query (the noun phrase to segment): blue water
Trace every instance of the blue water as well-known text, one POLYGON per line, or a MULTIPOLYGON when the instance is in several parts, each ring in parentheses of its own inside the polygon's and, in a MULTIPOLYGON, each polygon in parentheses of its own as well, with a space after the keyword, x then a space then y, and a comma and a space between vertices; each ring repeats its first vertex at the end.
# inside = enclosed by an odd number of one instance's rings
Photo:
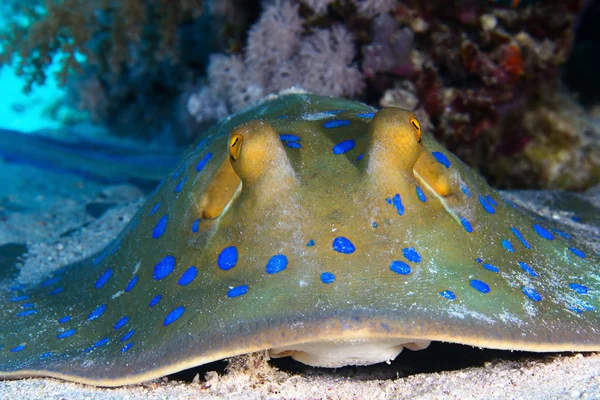
POLYGON ((13 69, 7 66, 0 68, 0 86, 2 90, 0 97, 0 128, 29 132, 50 128, 58 128, 62 125, 61 121, 51 116, 49 111, 64 97, 65 93, 63 89, 59 87, 54 75, 57 69, 56 63, 48 70, 48 79, 43 86, 35 86, 30 94, 23 93, 25 81, 16 75, 13 69))

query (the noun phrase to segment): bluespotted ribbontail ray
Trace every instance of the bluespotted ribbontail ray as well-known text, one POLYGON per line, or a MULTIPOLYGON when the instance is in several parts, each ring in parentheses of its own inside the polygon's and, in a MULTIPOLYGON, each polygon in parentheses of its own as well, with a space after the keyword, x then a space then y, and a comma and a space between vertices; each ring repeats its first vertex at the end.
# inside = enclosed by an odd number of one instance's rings
POLYGON ((0 377, 50 376, 97 385, 114 386, 139 382, 237 354, 270 349, 272 356, 289 355, 307 364, 325 366, 364 365, 393 359, 404 347, 418 350, 437 340, 491 348, 538 351, 599 351, 599 257, 583 240, 501 198, 482 179, 420 129, 419 120, 409 111, 389 107, 378 112, 369 106, 341 99, 295 94, 273 99, 221 122, 187 153, 179 168, 164 181, 118 238, 97 256, 63 268, 38 285, 6 291, 0 295, 0 377))

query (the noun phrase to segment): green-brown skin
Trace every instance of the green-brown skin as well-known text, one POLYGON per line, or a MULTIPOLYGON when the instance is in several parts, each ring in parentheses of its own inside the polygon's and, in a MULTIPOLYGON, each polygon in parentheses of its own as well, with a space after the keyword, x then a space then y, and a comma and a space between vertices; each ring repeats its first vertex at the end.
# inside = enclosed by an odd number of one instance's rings
POLYGON ((537 351, 600 351, 599 257, 578 238, 567 239, 550 229, 556 227, 510 205, 472 171, 425 133, 419 138, 408 110, 383 109, 373 119, 356 114, 375 112, 371 107, 342 99, 296 94, 278 97, 228 119, 209 130, 185 157, 176 179, 170 175, 114 243, 121 243, 116 251, 72 265, 49 277, 51 283, 0 294, 0 377, 50 376, 101 386, 116 386, 144 381, 229 356, 295 344, 337 340, 405 338, 454 342, 490 348, 537 351), (227 271, 218 267, 217 257, 228 245, 237 247, 238 263, 227 271), (168 254, 176 258, 175 270, 163 279, 154 280, 155 265, 168 254), (266 274, 268 260, 279 253, 287 256, 288 266, 278 273, 266 274), (332 249, 335 237, 348 237, 356 250, 347 255, 332 249), (192 265, 197 267, 198 275, 187 287, 177 284, 181 276, 192 265), (494 215, 484 211, 477 195, 489 195, 497 204, 494 215), (300 136, 301 148, 289 148, 279 137, 279 133, 300 136), (351 138, 356 146, 344 154, 333 154, 333 146, 351 138), (158 221, 168 212, 169 218, 164 233, 158 239, 151 238, 158 221), (165 317, 178 306, 186 307, 182 317, 164 327, 165 317), (395 272, 389 267, 395 259, 411 267, 407 276, 395 272), (417 250, 423 261, 411 263, 402 253, 409 246, 417 250), (535 222, 553 233, 553 240, 543 238, 531 228, 535 222), (248 293, 230 299, 229 289, 247 284, 248 293), (491 290, 484 294, 471 286, 471 279, 485 282, 491 290), (431 152, 442 152, 450 162, 448 169, 434 159, 431 152), (34 314, 17 317, 23 303, 33 303, 34 314), (326 129, 322 124, 332 120, 348 120, 348 125, 326 129), (91 321, 87 316, 101 304, 107 304, 104 313, 91 321), (95 283, 110 268, 114 274, 97 290, 95 283), (232 157, 230 136, 235 135, 243 140, 232 157), (517 228, 532 248, 528 250, 509 228, 517 228), (399 193, 405 211, 400 215, 392 200, 399 193), (526 263, 538 274, 535 278, 519 267, 518 260, 526 263), (210 151, 212 157, 198 173, 195 167, 210 151), (322 272, 335 274, 334 283, 321 282, 322 272), (534 301, 522 288, 534 289, 542 299, 534 301), (114 324, 126 314, 131 319, 116 331, 114 324), (139 281, 127 294, 124 290, 135 274, 139 281), (56 335, 74 328, 75 334, 59 340, 56 335), (162 299, 152 309, 148 303, 160 292, 162 299), (506 251, 501 240, 510 240, 515 252, 506 251), (173 191, 185 175, 187 179, 179 194, 173 191), (484 262, 498 267, 498 273, 482 268, 484 262), (457 297, 453 300, 439 294, 448 289, 457 297), (123 343, 120 339, 133 328, 136 333, 123 343), (91 346, 105 336, 109 342, 99 347, 91 346), (463 226, 461 217, 471 222, 472 233, 463 226), (416 185, 424 192, 426 202, 419 200, 416 185), (197 230, 192 232, 193 221, 203 216, 197 230), (147 216, 157 202, 163 203, 152 216, 147 216), (70 314, 71 320, 61 325, 57 320, 70 314), (471 198, 460 189, 461 182, 467 185, 471 198), (51 296, 48 292, 64 286, 64 291, 51 296), (9 301, 21 295, 31 296, 27 300, 9 301), (585 258, 576 255, 569 246, 581 251, 585 258), (134 343, 126 352, 120 351, 127 343, 134 343), (332 110, 345 110, 339 113, 317 114, 332 110), (216 204, 217 214, 207 212, 216 204))

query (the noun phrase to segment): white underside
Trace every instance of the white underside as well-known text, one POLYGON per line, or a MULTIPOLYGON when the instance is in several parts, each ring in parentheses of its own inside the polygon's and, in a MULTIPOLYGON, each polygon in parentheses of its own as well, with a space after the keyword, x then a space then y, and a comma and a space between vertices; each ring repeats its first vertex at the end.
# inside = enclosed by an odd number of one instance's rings
POLYGON ((361 340, 327 341, 297 344, 279 348, 269 349, 270 357, 275 358, 290 356, 294 359, 310 366, 336 368, 351 365, 369 365, 393 360, 405 348, 415 351, 427 348, 432 341, 397 338, 393 339, 373 339, 361 340))

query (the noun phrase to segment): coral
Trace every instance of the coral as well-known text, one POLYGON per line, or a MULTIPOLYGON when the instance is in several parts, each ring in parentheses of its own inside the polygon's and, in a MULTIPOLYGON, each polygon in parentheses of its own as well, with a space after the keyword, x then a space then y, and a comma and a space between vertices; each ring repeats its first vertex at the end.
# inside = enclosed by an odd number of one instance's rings
MULTIPOLYGON (((346 1, 352 4, 360 15, 371 18, 379 14, 387 13, 397 4, 397 0, 352 0, 350 1, 346 1)), ((320 15, 324 15, 327 11, 328 6, 336 2, 336 0, 302 0, 302 2, 312 9, 315 14, 320 15)))
POLYGON ((561 92, 546 93, 542 96, 530 100, 530 104, 523 104, 520 109, 510 111, 500 124, 489 131, 485 138, 486 144, 492 151, 483 168, 486 173, 496 183, 507 188, 536 188, 580 190, 596 185, 600 180, 600 126, 597 120, 588 116, 581 106, 577 104, 569 94, 561 92))
POLYGON ((298 13, 299 4, 286 1, 267 6, 259 19, 250 30, 246 47, 243 55, 237 54, 229 55, 217 54, 212 56, 207 71, 208 85, 203 87, 196 93, 191 95, 188 102, 188 111, 200 122, 218 118, 227 113, 237 111, 253 103, 269 94, 293 87, 299 87, 317 94, 323 94, 335 96, 355 96, 364 89, 363 76, 353 62, 356 50, 353 35, 342 25, 334 25, 327 29, 316 29, 310 33, 306 32, 303 26, 304 20, 298 13))
POLYGON ((36 0, 27 0, 28 6, 22 8, 21 17, 12 19, 13 25, 4 31, 4 42, 0 62, 14 66, 27 82, 26 90, 45 81, 48 65, 58 60, 61 64, 59 80, 67 86, 67 103, 80 110, 89 112, 90 120, 108 127, 112 134, 150 139, 165 139, 182 144, 192 140, 196 129, 180 101, 180 96, 189 94, 190 83, 198 76, 204 74, 210 53, 238 47, 249 24, 248 19, 254 17, 252 9, 247 12, 240 4, 252 6, 254 2, 235 0, 126 0, 117 2, 102 0, 45 0, 45 7, 35 6, 36 0))
POLYGON ((376 17, 373 21, 373 37, 371 43, 362 47, 362 52, 363 58, 361 67, 366 77, 374 77, 377 72, 393 72, 400 76, 409 76, 412 72, 412 66, 410 58, 410 53, 414 44, 414 33, 409 27, 400 27, 393 17, 388 14, 383 14, 376 17))
POLYGON ((528 128, 516 129, 519 123, 525 123, 524 114, 538 115, 544 107, 539 101, 560 88, 561 68, 570 54, 576 13, 579 9, 573 2, 521 2, 517 8, 498 7, 494 2, 466 1, 456 2, 407 0, 400 3, 388 14, 375 18, 370 37, 362 47, 362 64, 370 90, 385 93, 379 103, 398 102, 400 96, 412 95, 421 100, 415 107, 426 112, 430 118, 436 136, 469 164, 486 172, 494 185, 505 187, 547 187, 580 188, 593 183, 594 168, 578 164, 593 165, 587 156, 575 157, 589 152, 582 141, 568 141, 578 132, 553 129, 553 144, 559 135, 569 144, 570 163, 552 156, 557 152, 552 146, 537 146, 550 154, 545 160, 528 145, 545 141, 544 134, 528 128), (568 182, 566 166, 577 168, 577 178, 568 182), (518 165, 529 165, 531 179, 522 179, 522 170, 518 165), (505 163, 489 162, 502 156, 514 161, 505 163), (550 173, 550 169, 561 170, 558 174, 550 173), (512 183, 501 177, 512 176, 512 183), (533 177, 540 178, 538 184, 534 184, 533 177), (507 119, 519 122, 508 125, 507 119))
POLYGON ((198 17, 202 10, 202 0, 125 0, 117 2, 110 2, 102 0, 46 0, 45 8, 29 6, 22 9, 23 19, 14 19, 10 28, 0 39, 4 45, 0 57, 0 64, 16 65, 18 74, 27 80, 26 90, 31 90, 33 84, 44 84, 46 77, 46 71, 56 57, 60 57, 61 68, 59 72, 59 81, 64 84, 71 70, 82 70, 83 59, 99 65, 103 72, 110 71, 119 72, 124 65, 132 65, 142 60, 159 62, 169 58, 173 59, 177 57, 177 32, 180 24, 185 20, 198 17), (148 27, 157 28, 158 32, 149 32, 148 27), (98 43, 90 43, 93 39, 98 43))

